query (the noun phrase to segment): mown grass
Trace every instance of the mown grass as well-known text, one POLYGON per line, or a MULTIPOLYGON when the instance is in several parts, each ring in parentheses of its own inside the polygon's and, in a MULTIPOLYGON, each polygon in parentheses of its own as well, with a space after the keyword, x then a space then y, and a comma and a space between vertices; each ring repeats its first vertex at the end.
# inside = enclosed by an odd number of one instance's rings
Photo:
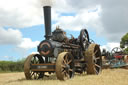
POLYGON ((0 83, 1 81, 0 85, 128 85, 128 69, 104 69, 100 75, 88 75, 84 74, 80 75, 81 74, 76 74, 75 77, 69 80, 65 81, 61 81, 57 80, 55 75, 51 75, 50 77, 45 77, 44 79, 38 80, 26 80, 24 76, 24 75, 23 71, 22 73, 8 73, 0 74, 0 83))

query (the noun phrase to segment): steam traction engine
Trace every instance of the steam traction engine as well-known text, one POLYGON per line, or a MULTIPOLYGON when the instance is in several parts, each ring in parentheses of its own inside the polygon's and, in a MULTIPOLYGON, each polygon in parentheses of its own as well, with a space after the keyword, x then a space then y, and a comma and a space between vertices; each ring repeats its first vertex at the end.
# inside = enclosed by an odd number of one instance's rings
POLYGON ((74 38, 73 35, 71 39, 67 38, 66 34, 63 30, 58 27, 51 33, 51 7, 49 6, 44 6, 44 11, 45 29, 45 40, 44 40, 39 44, 38 49, 39 54, 32 54, 28 56, 24 64, 24 71, 26 79, 36 79, 43 78, 43 77, 47 71, 50 75, 52 73, 56 73, 57 78, 60 80, 64 80, 69 79, 73 77, 75 72, 82 73, 86 71, 88 75, 89 74, 99 74, 100 70, 101 72, 101 67, 102 63, 101 54, 100 50, 99 45, 93 43, 92 45, 89 41, 89 37, 88 33, 86 29, 82 29, 78 38, 74 38))

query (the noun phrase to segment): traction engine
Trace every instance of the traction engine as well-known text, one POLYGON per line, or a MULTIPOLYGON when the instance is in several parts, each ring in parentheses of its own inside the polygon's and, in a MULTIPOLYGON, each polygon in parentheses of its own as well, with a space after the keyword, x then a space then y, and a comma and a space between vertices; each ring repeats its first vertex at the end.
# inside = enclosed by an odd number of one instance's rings
POLYGON ((49 73, 49 76, 52 73, 56 73, 57 79, 62 80, 64 80, 72 78, 74 76, 75 72, 82 74, 82 73, 87 72, 87 74, 99 74, 101 70, 102 63, 101 52, 98 44, 92 43, 90 43, 89 35, 87 30, 86 29, 82 29, 78 38, 74 38, 73 35, 70 39, 66 36, 66 32, 59 27, 55 27, 57 28, 52 32, 51 31, 51 7, 49 6, 45 6, 43 7, 44 11, 45 30, 45 40, 41 41, 37 48, 38 54, 31 54, 27 57, 25 62, 24 65, 24 72, 26 79, 39 79, 44 77, 45 75, 45 73, 49 73))

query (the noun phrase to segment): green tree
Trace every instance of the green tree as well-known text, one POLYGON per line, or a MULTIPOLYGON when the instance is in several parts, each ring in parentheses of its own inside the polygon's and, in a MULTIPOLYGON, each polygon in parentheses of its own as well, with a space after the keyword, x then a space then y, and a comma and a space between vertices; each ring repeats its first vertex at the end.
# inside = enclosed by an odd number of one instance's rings
POLYGON ((121 39, 120 43, 120 47, 124 49, 125 53, 128 53, 128 33, 126 33, 121 39))

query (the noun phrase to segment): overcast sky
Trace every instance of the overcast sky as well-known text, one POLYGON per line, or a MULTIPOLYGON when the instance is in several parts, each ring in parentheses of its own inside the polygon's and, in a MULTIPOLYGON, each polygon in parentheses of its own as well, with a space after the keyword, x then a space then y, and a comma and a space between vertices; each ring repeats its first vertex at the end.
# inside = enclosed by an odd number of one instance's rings
POLYGON ((116 46, 119 46, 120 39, 124 34, 128 32, 128 16, 127 18, 128 12, 127 10, 128 6, 128 0, 4 0, 0 0, 0 49, 1 47, 0 54, 0 60, 8 60, 12 58, 12 56, 17 59, 18 59, 27 55, 32 52, 36 51, 36 48, 40 41, 44 39, 44 26, 42 6, 48 4, 52 5, 52 30, 54 30, 57 25, 58 25, 68 33, 72 32, 74 36, 78 36, 79 32, 82 28, 86 28, 89 32, 91 37, 99 44, 101 45, 101 48, 106 48, 109 50, 116 46), (45 2, 49 1, 49 3, 45 2))

